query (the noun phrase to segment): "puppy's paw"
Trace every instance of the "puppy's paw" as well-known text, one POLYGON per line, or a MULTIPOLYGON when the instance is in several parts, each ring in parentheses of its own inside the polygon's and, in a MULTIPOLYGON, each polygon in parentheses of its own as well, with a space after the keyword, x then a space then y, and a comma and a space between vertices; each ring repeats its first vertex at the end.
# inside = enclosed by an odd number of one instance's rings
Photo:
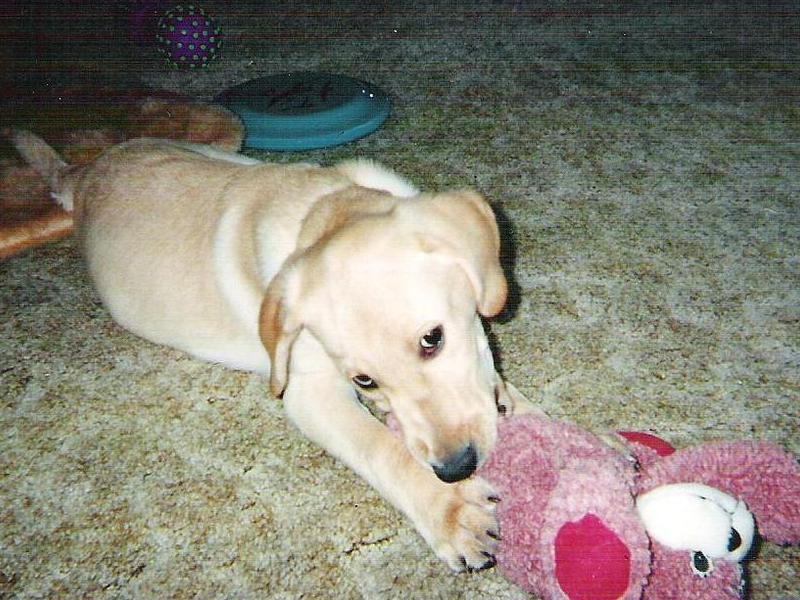
POLYGON ((429 513, 431 520, 431 545, 439 557, 443 560, 456 572, 482 570, 494 566, 497 544, 500 538, 498 525, 495 515, 495 506, 498 500, 495 492, 486 481, 478 477, 471 478, 454 484, 442 484, 438 491, 435 509, 429 513))

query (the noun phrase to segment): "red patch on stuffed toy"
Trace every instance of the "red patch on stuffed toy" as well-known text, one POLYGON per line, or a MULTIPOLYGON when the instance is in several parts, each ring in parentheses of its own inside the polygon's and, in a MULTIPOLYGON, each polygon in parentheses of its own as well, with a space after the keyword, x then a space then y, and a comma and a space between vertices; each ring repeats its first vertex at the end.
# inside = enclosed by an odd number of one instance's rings
POLYGON ((639 432, 619 431, 619 435, 632 442, 637 443, 655 450, 659 457, 663 457, 671 455, 675 452, 675 448, 667 442, 660 438, 651 434, 639 432))
POLYGON ((615 600, 623 596, 629 586, 631 554, 628 548, 613 531, 609 530, 597 516, 588 514, 579 521, 567 523, 560 529, 555 541, 555 554, 556 576, 562 590, 572 600, 615 600))

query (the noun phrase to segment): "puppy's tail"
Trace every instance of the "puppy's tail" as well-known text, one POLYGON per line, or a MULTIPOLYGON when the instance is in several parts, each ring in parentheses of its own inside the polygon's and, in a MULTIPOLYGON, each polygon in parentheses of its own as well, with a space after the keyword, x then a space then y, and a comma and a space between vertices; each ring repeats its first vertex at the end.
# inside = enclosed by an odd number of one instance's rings
POLYGON ((50 188, 54 199, 64 209, 71 212, 73 208, 73 196, 72 191, 68 185, 66 175, 71 168, 52 147, 39 137, 29 131, 12 129, 7 129, 2 132, 9 138, 23 159, 41 175, 50 188))

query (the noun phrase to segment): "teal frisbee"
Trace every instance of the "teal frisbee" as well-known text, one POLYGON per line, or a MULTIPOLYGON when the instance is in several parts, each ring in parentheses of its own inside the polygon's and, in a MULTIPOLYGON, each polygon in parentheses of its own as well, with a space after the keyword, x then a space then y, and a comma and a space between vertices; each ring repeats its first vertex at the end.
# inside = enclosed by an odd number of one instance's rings
POLYGON ((293 72, 254 79, 228 89, 217 96, 216 101, 236 113, 242 120, 246 130, 245 147, 281 151, 299 151, 340 145, 369 135, 381 126, 391 113, 391 102, 387 93, 372 84, 341 75, 312 72, 293 72))

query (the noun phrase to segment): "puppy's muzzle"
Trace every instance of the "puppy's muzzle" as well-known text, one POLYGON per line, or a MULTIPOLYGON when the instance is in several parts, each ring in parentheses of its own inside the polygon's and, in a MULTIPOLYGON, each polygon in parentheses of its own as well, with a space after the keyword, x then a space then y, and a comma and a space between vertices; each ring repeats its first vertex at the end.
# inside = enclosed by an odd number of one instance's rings
POLYGON ((451 483, 465 479, 472 475, 476 469, 478 464, 478 455, 474 445, 471 443, 459 451, 452 455, 445 461, 440 464, 436 464, 432 465, 433 470, 437 477, 444 482, 451 483))

